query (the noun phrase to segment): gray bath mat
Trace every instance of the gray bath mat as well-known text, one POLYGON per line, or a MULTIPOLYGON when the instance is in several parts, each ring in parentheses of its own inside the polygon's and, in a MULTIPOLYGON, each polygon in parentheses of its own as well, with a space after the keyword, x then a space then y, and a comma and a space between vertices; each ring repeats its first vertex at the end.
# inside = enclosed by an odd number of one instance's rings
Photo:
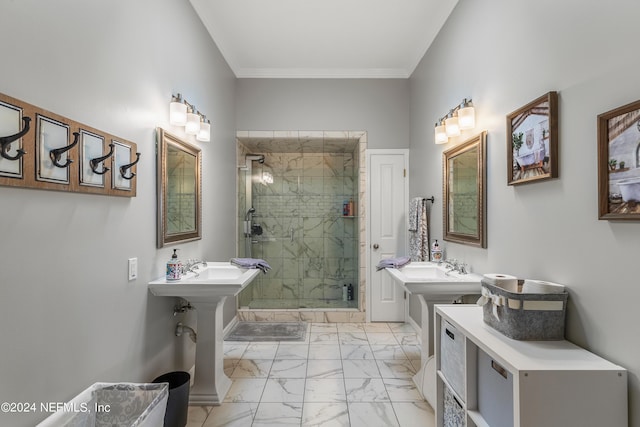
POLYGON ((305 322, 247 322, 241 321, 226 335, 225 340, 230 341, 304 341, 306 333, 307 325, 305 322))

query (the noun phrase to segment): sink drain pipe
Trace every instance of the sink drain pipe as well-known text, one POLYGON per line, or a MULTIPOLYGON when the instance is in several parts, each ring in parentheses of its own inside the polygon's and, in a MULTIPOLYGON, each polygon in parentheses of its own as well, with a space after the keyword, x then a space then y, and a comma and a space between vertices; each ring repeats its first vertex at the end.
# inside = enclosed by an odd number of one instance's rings
POLYGON ((176 324, 175 334, 178 338, 186 332, 194 343, 197 343, 197 335, 193 328, 190 327, 182 324, 182 322, 180 322, 176 324))

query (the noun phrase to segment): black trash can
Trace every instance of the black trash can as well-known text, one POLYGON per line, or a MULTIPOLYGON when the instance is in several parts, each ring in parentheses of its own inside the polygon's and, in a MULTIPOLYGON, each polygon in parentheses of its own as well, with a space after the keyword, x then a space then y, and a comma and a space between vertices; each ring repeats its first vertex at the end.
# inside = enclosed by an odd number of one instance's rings
POLYGON ((164 427, 185 427, 187 423, 188 413, 189 392, 190 382, 190 376, 189 372, 177 371, 164 374, 153 380, 153 383, 169 383, 169 392, 166 411, 164 421, 164 427))

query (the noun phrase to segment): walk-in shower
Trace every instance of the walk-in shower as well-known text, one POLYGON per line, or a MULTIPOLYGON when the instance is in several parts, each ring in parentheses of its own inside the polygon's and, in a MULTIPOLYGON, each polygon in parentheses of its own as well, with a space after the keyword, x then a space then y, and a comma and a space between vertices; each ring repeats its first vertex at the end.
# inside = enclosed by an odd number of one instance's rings
POLYGON ((324 138, 269 140, 264 139, 238 138, 238 255, 265 259, 272 267, 268 274, 259 277, 239 295, 239 307, 253 309, 358 308, 359 270, 359 234, 358 209, 360 151, 359 140, 346 138, 329 140, 324 138), (344 205, 353 207, 351 212, 345 212, 344 205))

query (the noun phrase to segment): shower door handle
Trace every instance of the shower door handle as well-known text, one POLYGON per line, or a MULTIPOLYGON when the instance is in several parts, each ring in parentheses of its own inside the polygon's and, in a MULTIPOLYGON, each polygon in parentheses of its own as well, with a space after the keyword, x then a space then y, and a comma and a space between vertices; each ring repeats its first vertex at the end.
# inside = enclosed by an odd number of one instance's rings
POLYGON ((290 231, 290 242, 293 242, 294 240, 294 230, 291 226, 290 231))

